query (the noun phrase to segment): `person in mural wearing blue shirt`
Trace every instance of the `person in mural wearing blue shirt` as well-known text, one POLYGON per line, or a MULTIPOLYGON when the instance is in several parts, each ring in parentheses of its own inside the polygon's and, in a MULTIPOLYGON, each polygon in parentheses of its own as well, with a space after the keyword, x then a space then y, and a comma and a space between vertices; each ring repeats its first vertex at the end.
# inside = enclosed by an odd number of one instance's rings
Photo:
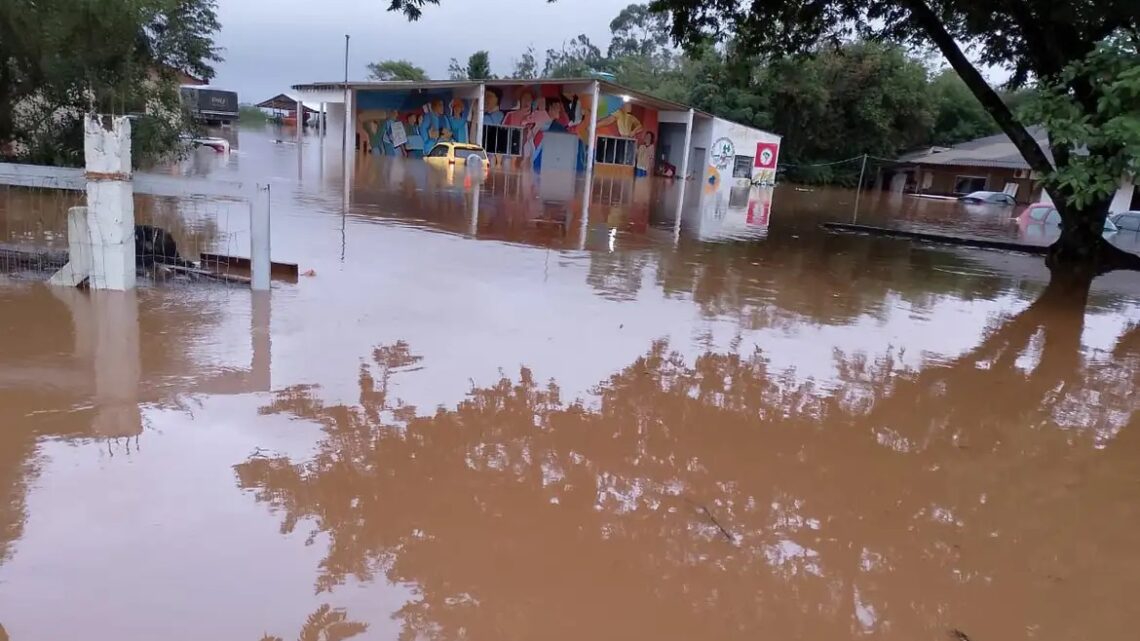
POLYGON ((447 125, 447 120, 444 114, 444 107, 442 99, 435 99, 430 102, 429 108, 425 115, 422 129, 425 140, 425 150, 429 152, 435 145, 439 141, 440 133, 447 125))
POLYGON ((451 131, 453 141, 465 144, 468 140, 468 130, 466 118, 466 106, 464 100, 457 98, 450 100, 450 115, 448 119, 448 127, 451 131))
POLYGON ((424 150, 425 140, 422 134, 421 129, 423 118, 422 114, 416 113, 412 113, 407 118, 406 128, 408 135, 407 149, 409 157, 419 158, 424 156, 424 150))

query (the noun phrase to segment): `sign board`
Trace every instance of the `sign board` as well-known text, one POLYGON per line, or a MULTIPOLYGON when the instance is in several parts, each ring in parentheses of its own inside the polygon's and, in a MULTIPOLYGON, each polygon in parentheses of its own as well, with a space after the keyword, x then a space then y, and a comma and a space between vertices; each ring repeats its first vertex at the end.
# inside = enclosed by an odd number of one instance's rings
POLYGON ((757 146, 754 163, 755 168, 768 169, 775 169, 777 164, 779 149, 779 142, 759 142, 757 146))
POLYGON ((390 141, 393 147, 399 147, 407 143, 407 137, 403 123, 396 121, 389 121, 388 124, 390 141))
POLYGON ((735 146, 731 139, 723 137, 718 139, 713 143, 710 155, 713 165, 721 169, 725 169, 734 162, 735 154, 735 146))

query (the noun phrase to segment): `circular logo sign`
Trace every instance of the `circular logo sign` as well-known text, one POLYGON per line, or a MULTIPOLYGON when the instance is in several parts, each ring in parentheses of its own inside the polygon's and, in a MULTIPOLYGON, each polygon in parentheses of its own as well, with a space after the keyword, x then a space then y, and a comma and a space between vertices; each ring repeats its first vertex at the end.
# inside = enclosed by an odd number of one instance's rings
POLYGON ((729 138, 723 137, 713 142, 711 153, 711 158, 714 165, 720 168, 727 168, 729 164, 733 162, 735 155, 735 150, 734 143, 729 138))
POLYGON ((766 167, 771 165, 773 160, 774 155, 771 149, 765 149, 761 150, 760 159, 760 165, 766 167))

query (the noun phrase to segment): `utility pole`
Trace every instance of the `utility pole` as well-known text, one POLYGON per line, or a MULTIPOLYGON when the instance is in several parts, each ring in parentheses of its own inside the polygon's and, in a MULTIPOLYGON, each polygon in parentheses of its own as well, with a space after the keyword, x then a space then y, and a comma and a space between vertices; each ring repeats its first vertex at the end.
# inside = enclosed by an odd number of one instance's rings
POLYGON ((852 223, 856 223, 861 190, 865 173, 868 155, 863 153, 862 164, 859 179, 857 186, 857 191, 853 215, 852 223))
POLYGON ((350 34, 345 34, 344 72, 343 103, 345 111, 344 115, 342 137, 342 158, 347 155, 348 123, 349 116, 348 111, 349 51, 350 34))

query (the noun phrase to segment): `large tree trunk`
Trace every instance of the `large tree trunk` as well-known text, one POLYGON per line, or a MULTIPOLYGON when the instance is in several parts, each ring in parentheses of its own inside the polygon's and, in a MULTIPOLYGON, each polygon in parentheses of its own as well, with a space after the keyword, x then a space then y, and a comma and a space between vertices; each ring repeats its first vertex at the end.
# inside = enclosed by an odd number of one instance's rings
POLYGON ((1140 256, 1117 248, 1104 238, 1104 227, 1110 200, 1099 199, 1079 208, 1067 203, 1068 193, 1063 190, 1058 193, 1056 206, 1062 217, 1060 237, 1050 248, 1045 262, 1055 277, 1066 278, 1086 272, 1090 278, 1117 269, 1127 269, 1140 270, 1140 256))

